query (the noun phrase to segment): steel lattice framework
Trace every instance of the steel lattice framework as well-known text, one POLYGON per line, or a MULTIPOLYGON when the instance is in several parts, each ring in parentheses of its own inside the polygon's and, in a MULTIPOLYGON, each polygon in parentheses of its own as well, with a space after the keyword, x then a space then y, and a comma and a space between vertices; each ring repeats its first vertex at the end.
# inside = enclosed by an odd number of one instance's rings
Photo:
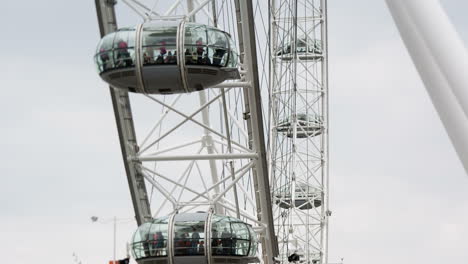
MULTIPOLYGON (((158 20, 175 20, 201 23, 220 28, 232 36, 240 56, 240 79, 223 83, 214 88, 187 94, 163 95, 135 94, 110 87, 121 147, 136 218, 139 225, 162 215, 172 216, 176 213, 212 210, 216 213, 234 216, 252 224, 259 235, 261 243, 259 258, 262 263, 287 262, 291 253, 297 253, 305 263, 327 263, 328 189, 328 111, 326 0, 282 1, 269 0, 269 9, 264 9, 268 2, 236 0, 192 0, 160 1, 122 0, 131 11, 141 17, 143 22, 158 20), (263 112, 269 113, 268 128, 264 128, 261 93, 267 94, 269 110, 263 112), (269 23, 264 21, 266 10, 270 19, 269 23), (264 144, 267 133, 269 145, 264 144), (270 35, 263 40, 261 34, 270 35)), ((102 36, 117 30, 115 0, 96 0, 97 12, 102 36)), ((209 246, 206 253, 210 254, 209 246)))
MULTIPOLYGON (((223 83, 214 88, 187 94, 163 95, 135 94, 110 87, 124 161, 136 218, 139 225, 159 216, 173 216, 177 213, 211 210, 216 213, 233 216, 251 224, 258 233, 261 243, 258 257, 262 263, 272 263, 277 255, 270 195, 266 148, 264 138, 259 79, 258 75, 253 8, 251 1, 226 0, 216 1, 179 0, 168 3, 146 3, 134 0, 122 0, 128 7, 142 18, 142 22, 160 20, 192 21, 217 27, 231 34, 240 55, 240 79, 223 83)), ((101 34, 103 36, 117 29, 115 6, 116 1, 96 0, 96 4, 101 34)), ((207 256, 211 248, 207 247, 207 256)))
POLYGON ((270 52, 271 56, 270 67, 270 151, 271 190, 274 203, 275 230, 277 235, 281 262, 288 263, 288 257, 294 253, 307 263, 327 263, 328 218, 330 214, 328 207, 328 92, 327 23, 326 0, 294 0, 282 1, 270 0, 270 52))
MULTIPOLYGON (((121 0, 143 21, 166 20, 201 23, 217 27, 231 35, 239 52, 239 79, 222 83, 216 87, 197 92, 167 96, 145 94, 145 89, 135 89, 141 94, 132 94, 110 86, 111 95, 128 182, 138 225, 151 221, 155 216, 166 215, 172 220, 176 213, 203 210, 234 216, 252 224, 261 241, 258 258, 261 263, 287 263, 328 264, 329 178, 329 154, 327 0, 164 0, 121 0), (262 109, 261 93, 268 94, 268 111, 262 109), (268 126, 265 131, 263 119, 268 112, 268 126), (267 11, 269 26, 263 21, 267 11), (268 39, 262 39, 262 34, 268 35, 268 39), (266 146, 264 133, 268 135, 266 146)), ((387 0, 387 4, 462 163, 468 168, 468 155, 466 140, 468 107, 467 78, 463 70, 468 66, 468 54, 457 34, 437 0, 387 0), (451 43, 451 49, 446 49, 447 43, 451 43)), ((117 31, 116 0, 95 0, 101 36, 117 31)), ((133 67, 142 82, 141 45, 134 45, 137 51, 133 67)), ((182 54, 183 45, 179 51, 178 69, 187 81, 182 54)), ((213 262, 210 246, 203 250, 209 264, 213 262)), ((135 30, 137 43, 142 40, 139 35, 144 24, 140 24, 135 30)), ((177 44, 184 43, 182 32, 177 38, 177 44)), ((173 253, 173 246, 168 242, 167 251, 173 253)), ((174 260, 169 253, 168 264, 174 264, 174 260)), ((112 54, 114 48, 103 52, 112 54)), ((210 241, 209 231, 205 240, 210 241)))

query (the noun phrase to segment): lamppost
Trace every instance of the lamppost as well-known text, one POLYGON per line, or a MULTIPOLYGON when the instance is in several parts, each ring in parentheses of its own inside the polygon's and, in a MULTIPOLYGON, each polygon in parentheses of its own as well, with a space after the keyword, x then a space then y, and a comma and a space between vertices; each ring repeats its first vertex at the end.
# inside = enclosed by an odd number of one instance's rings
POLYGON ((126 222, 133 220, 134 219, 126 218, 122 218, 120 219, 115 216, 113 218, 109 219, 105 219, 100 221, 98 216, 91 216, 91 222, 96 223, 106 224, 112 222, 113 222, 113 263, 111 264, 116 264, 116 247, 117 227, 117 221, 126 222))

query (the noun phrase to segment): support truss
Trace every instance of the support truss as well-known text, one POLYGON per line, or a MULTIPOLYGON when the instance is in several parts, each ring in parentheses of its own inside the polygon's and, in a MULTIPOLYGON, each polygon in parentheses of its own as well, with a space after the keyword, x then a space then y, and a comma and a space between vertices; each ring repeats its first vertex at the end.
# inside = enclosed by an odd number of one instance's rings
POLYGON ((278 239, 281 263, 288 263, 288 256, 298 254, 303 262, 327 264, 328 219, 330 212, 328 208, 328 90, 327 25, 326 0, 292 0, 282 1, 270 0, 270 88, 271 103, 269 128, 271 145, 270 168, 276 232, 278 239))
MULTIPOLYGON (((129 94, 111 88, 122 150, 136 215, 139 224, 157 217, 180 212, 211 211, 239 218, 253 225, 260 238, 259 260, 263 263, 272 263, 277 253, 275 239, 267 163, 256 57, 255 38, 252 3, 248 1, 226 0, 205 0, 163 1, 150 3, 139 0, 123 0, 125 4, 145 21, 151 20, 180 19, 215 26, 231 34, 241 54, 240 79, 223 83, 214 88, 188 94, 168 95, 129 94)), ((113 6, 115 1, 103 0, 96 0, 100 25, 105 28, 109 23, 115 23, 115 16, 102 16, 103 12, 114 13, 113 6)), ((103 35, 116 29, 116 25, 109 31, 102 31, 103 35)))

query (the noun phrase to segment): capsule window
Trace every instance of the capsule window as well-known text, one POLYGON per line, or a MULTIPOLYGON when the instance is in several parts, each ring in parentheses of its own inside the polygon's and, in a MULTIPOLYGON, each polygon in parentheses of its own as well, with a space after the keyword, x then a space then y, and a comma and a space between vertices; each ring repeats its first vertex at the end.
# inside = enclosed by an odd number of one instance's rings
POLYGON ((299 39, 297 42, 297 52, 302 53, 307 52, 308 48, 307 50, 308 43, 306 43, 304 39, 299 39))
POLYGON ((212 220, 212 255, 233 255, 232 248, 232 231, 229 219, 228 217, 219 216, 213 215, 212 220))
POLYGON ((167 247, 168 227, 168 223, 167 218, 160 218, 162 219, 157 219, 150 223, 146 223, 140 226, 133 236, 132 243, 133 253, 135 258, 138 259, 150 257, 163 256, 167 256, 167 247))
POLYGON ((112 46, 115 36, 115 34, 109 34, 104 37, 100 42, 97 49, 95 59, 98 70, 101 73, 108 70, 113 68, 114 66, 114 62, 113 55, 112 46))
POLYGON ((149 230, 151 226, 151 223, 146 223, 139 227, 132 240, 133 240, 133 245, 132 245, 134 257, 138 259, 148 257, 150 256, 149 243, 148 238, 149 230))
POLYGON ((257 235, 251 226, 247 226, 250 234, 250 249, 248 255, 253 257, 256 256, 258 244, 258 240, 257 235))
MULTIPOLYGON (((315 40, 308 38, 301 38, 297 40, 296 47, 296 51, 299 53, 309 53, 320 54, 322 53, 321 46, 321 41, 319 40, 315 40)), ((284 47, 279 50, 277 55, 290 54, 292 50, 291 49, 291 48, 294 43, 292 39, 290 42, 284 44, 283 46, 284 47)))
POLYGON ((217 29, 209 28, 208 33, 208 42, 209 46, 208 48, 209 52, 209 57, 211 61, 213 66, 226 66, 228 56, 229 52, 229 46, 228 41, 225 34, 217 29))
POLYGON ((237 67, 238 62, 239 58, 236 46, 233 39, 230 37, 228 33, 225 33, 227 37, 228 40, 229 38, 229 44, 231 53, 230 54, 229 61, 227 67, 233 67, 231 68, 237 67))
MULTIPOLYGON (((205 235, 204 230, 205 220, 198 220, 194 219, 190 220, 177 219, 178 214, 175 219, 174 230, 174 256, 197 255, 204 255, 204 245, 205 235)), ((201 216, 205 217, 206 215, 204 214, 201 216)))
POLYGON ((143 46, 151 46, 164 45, 175 46, 177 37, 177 26, 171 25, 167 25, 159 23, 160 24, 147 24, 143 27, 142 32, 142 36, 143 46))
POLYGON ((149 231, 149 238, 148 236, 150 251, 150 256, 167 256, 167 247, 168 229, 168 225, 167 221, 162 220, 164 221, 154 222, 149 231))
POLYGON ((231 53, 230 53, 228 62, 227 67, 228 67, 232 68, 237 67, 238 56, 237 52, 236 52, 233 50, 231 50, 231 53))
POLYGON ((211 28, 208 31, 209 43, 208 41, 209 46, 213 46, 221 48, 227 49, 229 48, 228 41, 226 37, 225 33, 222 32, 218 30, 211 28))
POLYGON ((113 67, 118 68, 133 67, 135 59, 135 47, 134 49, 135 43, 134 41, 135 37, 135 32, 133 29, 129 29, 125 28, 118 31, 115 36, 113 43, 113 52, 115 65, 113 67))
POLYGON ((177 50, 176 46, 157 45, 155 46, 150 46, 142 47, 143 57, 143 66, 156 65, 164 64, 173 65, 177 65, 177 50))
POLYGON ((242 222, 233 222, 232 224, 231 222, 232 234, 232 242, 233 240, 232 251, 233 255, 242 256, 247 256, 248 254, 250 242, 250 238, 249 231, 246 224, 242 222))
POLYGON ((207 33, 206 26, 202 25, 194 24, 187 24, 185 28, 185 41, 184 45, 186 62, 187 65, 194 64, 202 65, 203 64, 209 64, 209 56, 207 46, 207 33))
POLYGON ((316 40, 312 42, 309 46, 309 52, 314 52, 312 53, 320 54, 322 53, 321 42, 320 40, 316 40))
POLYGON ((176 45, 177 31, 177 26, 171 25, 151 24, 147 24, 142 30, 142 46, 143 64, 144 66, 160 64, 170 64, 174 65, 177 64, 177 49, 176 45))

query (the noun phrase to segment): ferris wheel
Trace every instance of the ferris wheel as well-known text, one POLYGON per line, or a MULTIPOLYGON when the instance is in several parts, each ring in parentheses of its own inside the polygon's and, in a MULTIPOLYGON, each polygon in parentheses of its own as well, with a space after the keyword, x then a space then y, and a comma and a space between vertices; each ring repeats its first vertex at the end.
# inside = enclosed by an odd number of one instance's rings
POLYGON ((193 0, 159 1, 122 0, 123 7, 140 17, 131 26, 117 27, 116 0, 95 0, 101 36, 94 59, 100 76, 109 85, 128 182, 138 227, 131 241, 132 253, 140 264, 159 263, 300 263, 323 264, 328 263, 328 162, 328 94, 326 0, 294 1, 193 0))

